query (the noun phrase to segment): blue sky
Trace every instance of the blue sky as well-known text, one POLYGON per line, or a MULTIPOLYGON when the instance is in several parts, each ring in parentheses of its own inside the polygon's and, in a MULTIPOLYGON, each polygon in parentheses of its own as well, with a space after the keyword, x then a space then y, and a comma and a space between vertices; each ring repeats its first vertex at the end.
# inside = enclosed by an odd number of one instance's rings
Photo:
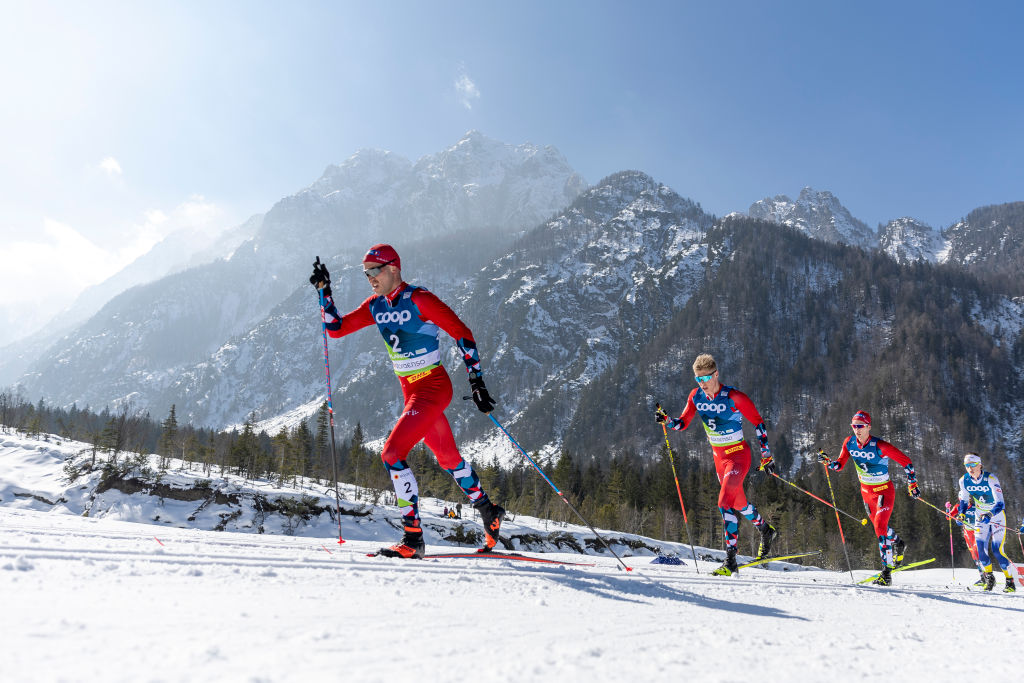
POLYGON ((326 167, 365 147, 385 148, 413 160, 451 145, 471 128, 504 142, 555 145, 590 183, 623 169, 641 169, 720 216, 780 192, 794 197, 805 185, 832 191, 857 216, 872 226, 906 214, 944 228, 978 206, 1024 199, 1024 100, 1020 38, 1024 14, 1021 3, 623 2, 94 2, 0 3, 0 93, 0 146, 5 161, 0 168, 0 312, 30 314, 44 290, 16 285, 38 276, 41 262, 58 272, 68 296, 109 275, 173 230, 196 225, 212 230, 229 227, 313 182, 326 167))

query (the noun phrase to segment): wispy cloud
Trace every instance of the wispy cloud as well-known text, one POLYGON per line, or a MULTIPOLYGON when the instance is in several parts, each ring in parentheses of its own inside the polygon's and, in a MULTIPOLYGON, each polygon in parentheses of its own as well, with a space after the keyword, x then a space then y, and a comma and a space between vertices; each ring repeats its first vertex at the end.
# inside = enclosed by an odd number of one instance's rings
POLYGON ((0 313, 12 320, 20 319, 25 325, 40 324, 72 301, 86 288, 104 281, 147 252, 172 233, 186 229, 196 236, 195 241, 211 240, 223 229, 226 218, 224 209, 199 195, 195 195, 168 211, 153 209, 144 212, 141 219, 125 227, 113 244, 98 243, 73 226, 48 218, 43 219, 41 232, 32 239, 13 242, 0 249, 0 313), (59 283, 58 299, 54 299, 54 282, 59 283))
POLYGON ((119 176, 123 175, 123 170, 118 160, 111 156, 107 156, 98 164, 98 168, 111 176, 119 176))
POLYGON ((479 89, 475 83, 470 78, 466 72, 462 70, 455 82, 455 87, 461 104, 468 110, 472 109, 475 102, 480 99, 481 94, 479 89))

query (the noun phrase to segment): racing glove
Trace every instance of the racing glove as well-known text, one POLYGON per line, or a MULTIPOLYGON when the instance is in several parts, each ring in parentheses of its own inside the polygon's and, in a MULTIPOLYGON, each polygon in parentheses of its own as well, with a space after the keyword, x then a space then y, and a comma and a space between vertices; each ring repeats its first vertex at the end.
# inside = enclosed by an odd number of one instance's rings
POLYGON ((310 283, 318 290, 323 290, 323 295, 325 298, 333 296, 330 285, 330 276, 325 264, 321 263, 318 257, 316 262, 313 265, 314 270, 309 279, 310 283))
POLYGON ((472 371, 469 375, 469 382, 472 393, 472 398, 477 407, 480 412, 487 414, 493 411, 496 403, 489 394, 485 386, 481 373, 472 371))

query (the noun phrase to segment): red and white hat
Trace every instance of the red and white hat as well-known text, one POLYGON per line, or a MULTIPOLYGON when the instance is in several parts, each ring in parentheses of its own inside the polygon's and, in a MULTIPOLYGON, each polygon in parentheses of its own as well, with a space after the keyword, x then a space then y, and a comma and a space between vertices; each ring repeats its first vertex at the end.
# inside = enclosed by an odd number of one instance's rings
POLYGON ((865 411, 857 411, 852 418, 852 423, 861 423, 867 425, 871 425, 871 417, 869 413, 865 411))
POLYGON ((363 262, 371 262, 381 264, 388 263, 401 269, 401 260, 396 250, 391 245, 381 244, 372 245, 364 257, 363 262))

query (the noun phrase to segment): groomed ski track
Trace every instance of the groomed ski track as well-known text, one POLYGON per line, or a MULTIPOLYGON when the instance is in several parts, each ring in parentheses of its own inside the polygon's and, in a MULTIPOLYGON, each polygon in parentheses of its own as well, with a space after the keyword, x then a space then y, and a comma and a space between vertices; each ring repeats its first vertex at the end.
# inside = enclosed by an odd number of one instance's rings
MULTIPOLYGON (((474 558, 414 561, 364 556, 380 547, 378 542, 244 534, 181 529, 0 508, 0 587, 4 617, 0 622, 5 681, 291 681, 315 677, 349 681, 452 681, 483 677, 489 681, 590 681, 663 680, 683 674, 704 681, 767 680, 862 680, 912 671, 914 680, 960 681, 976 672, 975 659, 965 649, 964 634, 984 635, 988 673, 1018 677, 1017 641, 1024 624, 1024 601, 1014 594, 967 592, 977 572, 960 568, 954 585, 949 568, 902 571, 893 587, 851 586, 849 573, 817 570, 787 572, 750 568, 731 578, 708 575, 716 563, 702 562, 700 575, 691 566, 651 565, 649 557, 625 558, 634 571, 626 574, 611 557, 586 557, 595 567, 557 566, 474 558)), ((552 558, 580 561, 579 554, 550 554, 552 558)), ((428 545, 428 552, 449 552, 455 548, 428 545)))

